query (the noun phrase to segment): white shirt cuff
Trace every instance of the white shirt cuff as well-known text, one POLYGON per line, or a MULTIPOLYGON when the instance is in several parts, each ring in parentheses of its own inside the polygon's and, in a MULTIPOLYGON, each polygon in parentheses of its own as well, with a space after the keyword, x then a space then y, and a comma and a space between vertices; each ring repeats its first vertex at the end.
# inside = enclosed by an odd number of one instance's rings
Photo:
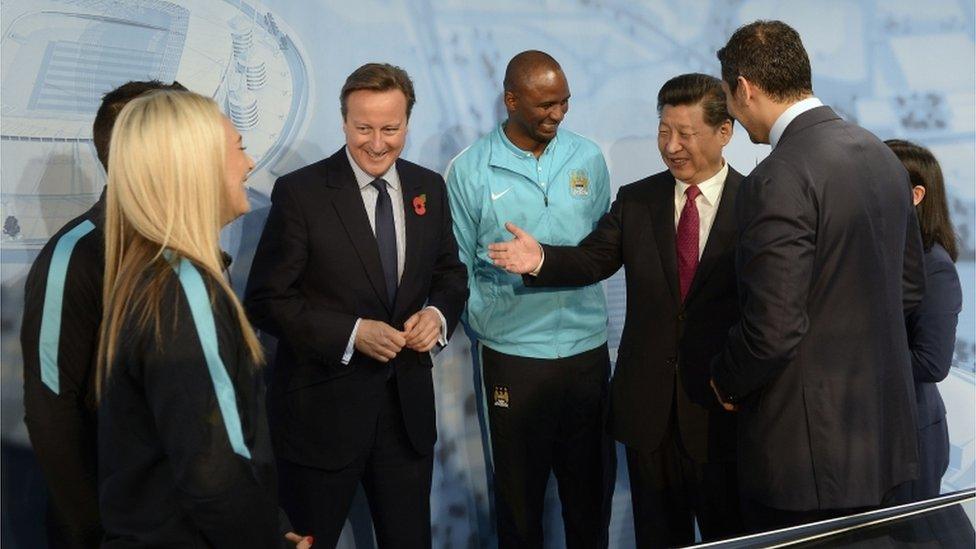
POLYGON ((351 359, 355 349, 355 342, 361 320, 361 318, 356 320, 346 347, 345 351, 341 359, 341 364, 348 365, 351 359))
POLYGON ((438 346, 432 350, 432 354, 437 354, 441 349, 447 345, 447 326, 446 319, 441 311, 436 306, 428 306, 424 308, 433 310, 438 316, 441 323, 440 330, 440 334, 437 341, 438 346))
POLYGON ((539 274, 544 263, 545 258, 544 249, 541 244, 539 245, 541 258, 539 263, 534 270, 527 274, 534 277, 535 277, 539 274))

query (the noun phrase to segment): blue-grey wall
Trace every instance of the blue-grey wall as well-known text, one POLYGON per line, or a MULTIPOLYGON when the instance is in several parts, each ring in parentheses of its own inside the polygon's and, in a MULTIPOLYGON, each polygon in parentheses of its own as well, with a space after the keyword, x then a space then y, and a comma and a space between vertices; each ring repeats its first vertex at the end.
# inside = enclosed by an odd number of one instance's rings
MULTIPOLYGON (((33 464, 22 419, 19 329, 24 277, 39 248, 56 229, 93 203, 106 179, 95 157, 89 128, 102 93, 129 79, 176 79, 193 90, 216 97, 237 125, 259 166, 251 179, 253 212, 227 229, 223 241, 236 256, 232 274, 236 288, 242 286, 266 212, 268 192, 277 176, 333 153, 342 143, 337 93, 347 73, 367 61, 386 61, 405 67, 415 80, 417 98, 404 157, 442 172, 453 156, 501 119, 500 82, 508 58, 525 49, 544 49, 565 67, 573 95, 565 126, 598 141, 607 158, 615 188, 664 168, 656 149, 655 93, 666 79, 683 72, 718 72, 715 52, 738 25, 759 18, 783 19, 799 30, 812 59, 815 93, 845 116, 885 138, 907 138, 930 147, 942 163, 963 252, 958 266, 965 294, 953 371, 941 386, 949 411, 952 457, 942 488, 959 489, 974 485, 974 397, 976 361, 974 251, 976 243, 976 90, 973 3, 969 0, 894 1, 710 0, 663 2, 536 0, 363 0, 356 2, 189 0, 5 0, 0 6, 0 102, 0 175, 2 346, 0 438, 3 444, 3 543, 11 547, 36 547, 36 539, 25 538, 39 525, 43 485, 33 464)), ((486 473, 469 341, 460 333, 438 358, 435 370, 439 434, 432 504, 436 547, 483 545, 491 541, 486 473)), ((611 528, 613 546, 633 545, 628 485, 621 461, 611 528)), ((739 126, 726 157, 739 171, 748 172, 769 150, 752 144, 739 126)), ((611 347, 614 354, 623 322, 624 290, 621 272, 605 284, 611 308, 611 347)), ((364 505, 359 505, 340 547, 372 546, 364 505)), ((556 499, 550 499, 548 546, 562 546, 556 499)))

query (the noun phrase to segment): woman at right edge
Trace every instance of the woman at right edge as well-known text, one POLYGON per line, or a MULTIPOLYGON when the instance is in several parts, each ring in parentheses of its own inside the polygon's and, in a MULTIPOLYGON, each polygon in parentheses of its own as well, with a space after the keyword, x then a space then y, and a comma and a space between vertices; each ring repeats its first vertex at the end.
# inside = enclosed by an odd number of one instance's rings
POLYGON ((928 149, 907 141, 892 139, 885 142, 902 162, 908 172, 923 242, 926 279, 925 295, 919 306, 906 317, 906 321, 918 412, 919 478, 904 485, 906 502, 927 499, 939 496, 942 477, 947 469, 949 460, 949 443, 945 406, 936 384, 947 377, 952 362, 958 317, 962 306, 962 294, 959 278, 954 263, 958 257, 955 232, 949 215, 942 171, 937 160, 928 149))

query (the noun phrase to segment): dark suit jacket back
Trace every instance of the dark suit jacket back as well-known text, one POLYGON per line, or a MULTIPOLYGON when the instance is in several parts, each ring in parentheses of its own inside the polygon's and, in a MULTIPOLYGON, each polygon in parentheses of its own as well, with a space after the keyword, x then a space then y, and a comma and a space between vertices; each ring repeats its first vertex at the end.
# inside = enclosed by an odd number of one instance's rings
POLYGON ((395 303, 389 308, 377 244, 363 204, 361 193, 343 148, 330 157, 281 177, 275 184, 269 217, 256 252, 246 291, 246 307, 255 326, 279 339, 271 388, 270 416, 277 457, 311 467, 338 468, 350 463, 368 444, 385 391, 388 368, 394 369, 406 429, 414 449, 422 454, 430 453, 436 437, 430 355, 405 349, 387 365, 356 352, 347 366, 340 363, 357 318, 381 320, 400 330, 408 317, 427 305, 438 307, 447 321, 449 335, 455 326, 467 295, 466 268, 459 262, 443 178, 434 172, 401 159, 396 162, 404 199, 406 239, 405 264, 395 303), (412 206, 413 198, 425 195, 426 207, 422 214, 412 206))
POLYGON ((924 283, 920 234, 911 201, 906 171, 892 152, 871 133, 844 121, 826 106, 802 113, 789 124, 776 148, 742 183, 737 202, 738 239, 737 258, 742 319, 731 331, 727 350, 713 367, 717 386, 743 405, 739 415, 739 486, 745 496, 767 506, 791 510, 838 509, 878 505, 889 488, 916 476, 915 402, 904 322, 905 309, 918 303, 924 283))
POLYGON ((651 452, 659 446, 667 430, 675 395, 681 439, 690 456, 700 462, 735 460, 735 416, 720 411, 708 385, 710 360, 723 349, 730 326, 739 318, 733 256, 735 237, 734 213, 736 195, 742 175, 730 168, 713 225, 685 303, 680 302, 676 259, 674 213, 675 179, 667 170, 621 188, 610 211, 601 220, 595 230, 576 247, 545 246, 545 262, 537 278, 527 277, 527 285, 585 285, 607 278, 624 265, 626 276, 626 318, 611 388, 610 429, 615 438, 633 449, 651 452))

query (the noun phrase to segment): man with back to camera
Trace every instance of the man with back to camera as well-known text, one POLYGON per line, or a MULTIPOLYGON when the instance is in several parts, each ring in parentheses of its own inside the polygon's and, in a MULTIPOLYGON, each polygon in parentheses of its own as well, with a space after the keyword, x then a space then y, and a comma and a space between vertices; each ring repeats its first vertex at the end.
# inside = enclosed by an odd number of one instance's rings
POLYGON ((560 65, 545 52, 530 50, 514 56, 505 70, 504 102, 509 118, 457 156, 448 170, 448 188, 461 259, 468 266, 470 294, 465 321, 479 340, 494 479, 496 517, 500 547, 541 547, 543 543, 542 518, 547 482, 552 471, 558 482, 567 547, 605 547, 615 466, 612 442, 604 432, 609 369, 605 300, 602 287, 596 284, 583 288, 537 289, 525 287, 519 277, 496 270, 487 256, 487 245, 502 238, 505 220, 514 220, 542 237, 561 244, 575 244, 592 230, 609 205, 609 175, 598 145, 559 126, 568 110, 569 86, 560 65))
MULTIPOLYGON (((104 189, 99 200, 86 212, 70 221, 55 233, 40 251, 26 278, 22 327, 20 336, 24 365, 24 394, 25 420, 32 445, 48 487, 47 537, 49 547, 98 547, 103 536, 98 507, 94 372, 102 310, 102 286, 104 270, 104 245, 103 230, 105 193, 104 189)), ((92 131, 94 145, 101 165, 107 170, 112 131, 116 117, 129 101, 151 90, 164 89, 186 90, 180 83, 166 84, 154 80, 129 82, 105 94, 94 119, 92 131)))
POLYGON ((353 71, 339 94, 346 145, 330 157, 278 178, 272 193, 270 213, 255 255, 246 291, 246 306, 256 326, 279 339, 271 388, 269 412, 279 471, 282 504, 299 531, 312 533, 319 545, 335 547, 358 485, 363 484, 380 548, 431 547, 430 502, 433 446, 436 436, 430 350, 446 343, 460 315, 467 293, 465 268, 459 261, 442 176, 400 158, 415 97, 411 79, 402 68, 371 62, 353 71))
POLYGON ((741 175, 726 164, 721 153, 733 134, 720 79, 702 74, 684 74, 667 81, 658 93, 658 147, 667 170, 621 188, 613 205, 592 233, 576 246, 540 246, 533 237, 515 226, 508 227, 517 237, 510 242, 491 244, 489 255, 497 265, 516 273, 536 273, 523 278, 528 286, 579 286, 609 278, 623 265, 627 282, 627 314, 611 388, 610 432, 626 447, 637 546, 642 548, 692 545, 695 541, 694 527, 696 520, 704 541, 731 537, 742 532, 735 472, 735 415, 717 405, 708 385, 710 360, 724 347, 729 329, 739 316, 733 252, 736 237, 734 211, 741 175))
POLYGON ((737 202, 738 245, 736 250, 741 319, 731 330, 725 351, 712 363, 713 388, 724 407, 739 408, 739 476, 744 518, 751 529, 768 529, 831 517, 894 502, 894 487, 917 476, 914 391, 903 314, 918 305, 924 285, 923 252, 905 169, 891 151, 871 133, 844 120, 813 96, 809 58, 796 31, 780 21, 757 21, 739 28, 718 52, 730 113, 745 127, 754 143, 770 143, 773 151, 742 181, 737 202))

